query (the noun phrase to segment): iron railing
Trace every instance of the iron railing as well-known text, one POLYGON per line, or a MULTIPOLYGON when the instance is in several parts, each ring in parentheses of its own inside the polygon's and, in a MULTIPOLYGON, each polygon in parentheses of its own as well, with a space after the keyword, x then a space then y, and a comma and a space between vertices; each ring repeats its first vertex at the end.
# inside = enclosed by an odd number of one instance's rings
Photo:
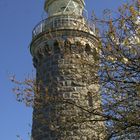
POLYGON ((41 21, 39 24, 37 24, 33 30, 32 34, 33 38, 40 34, 40 33, 52 30, 52 29, 65 28, 72 28, 76 29, 75 28, 88 31, 90 30, 91 31, 94 33, 95 33, 95 25, 91 22, 87 20, 81 18, 80 20, 80 18, 76 18, 72 16, 59 16, 57 17, 49 18, 41 21))

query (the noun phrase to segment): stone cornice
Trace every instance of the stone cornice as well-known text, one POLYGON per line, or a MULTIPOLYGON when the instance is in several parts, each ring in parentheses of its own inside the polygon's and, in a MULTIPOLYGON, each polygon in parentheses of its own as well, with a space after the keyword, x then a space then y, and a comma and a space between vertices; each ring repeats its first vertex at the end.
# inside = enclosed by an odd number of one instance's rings
POLYGON ((97 42, 99 41, 97 37, 87 32, 82 31, 78 30, 68 29, 64 29, 55 31, 48 32, 44 32, 40 34, 35 38, 33 39, 30 45, 30 51, 33 56, 34 54, 33 55, 34 50, 33 52, 36 43, 41 41, 43 40, 41 39, 46 40, 44 37, 50 38, 49 37, 49 35, 51 39, 52 35, 54 39, 55 38, 61 36, 58 34, 62 34, 61 35, 69 37, 70 36, 77 37, 81 37, 86 38, 92 42, 92 43, 97 44, 98 44, 97 42))

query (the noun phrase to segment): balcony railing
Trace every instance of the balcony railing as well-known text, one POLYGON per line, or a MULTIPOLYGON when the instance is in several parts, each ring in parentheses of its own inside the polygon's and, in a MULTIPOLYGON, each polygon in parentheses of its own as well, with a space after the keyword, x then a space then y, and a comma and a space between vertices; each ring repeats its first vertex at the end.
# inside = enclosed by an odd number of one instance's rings
POLYGON ((73 16, 59 16, 57 17, 49 18, 42 21, 37 25, 35 27, 33 30, 32 34, 33 38, 40 34, 40 33, 49 31, 55 29, 67 28, 68 29, 76 29, 83 30, 88 32, 89 31, 93 31, 91 32, 95 33, 95 25, 93 23, 82 18, 77 18, 73 16))

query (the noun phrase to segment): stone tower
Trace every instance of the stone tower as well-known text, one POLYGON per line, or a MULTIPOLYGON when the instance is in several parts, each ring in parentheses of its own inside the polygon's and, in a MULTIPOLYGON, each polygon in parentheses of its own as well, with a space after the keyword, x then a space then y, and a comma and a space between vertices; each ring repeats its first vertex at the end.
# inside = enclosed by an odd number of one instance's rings
POLYGON ((32 41, 30 46, 30 50, 33 57, 33 64, 36 69, 36 73, 37 89, 35 93, 33 119, 32 134, 33 140, 99 140, 103 139, 103 124, 98 122, 90 121, 91 120, 100 118, 98 115, 93 115, 91 112, 97 108, 100 110, 100 101, 97 71, 98 71, 98 41, 95 34, 95 29, 94 25, 89 23, 86 17, 86 11, 84 8, 85 5, 84 0, 46 0, 44 8, 48 15, 48 18, 42 21, 34 28, 32 41))

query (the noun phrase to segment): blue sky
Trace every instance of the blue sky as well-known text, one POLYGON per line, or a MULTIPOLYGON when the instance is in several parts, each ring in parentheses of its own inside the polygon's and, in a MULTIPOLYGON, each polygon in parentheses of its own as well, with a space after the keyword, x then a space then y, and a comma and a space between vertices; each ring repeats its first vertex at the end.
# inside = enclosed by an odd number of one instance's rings
MULTIPOLYGON (((0 140, 19 140, 15 135, 19 135, 25 140, 29 140, 28 132, 30 132, 31 127, 28 126, 31 124, 32 116, 32 109, 27 107, 23 104, 18 103, 15 99, 15 97, 12 91, 13 84, 10 82, 9 77, 10 74, 16 74, 17 79, 21 80, 30 73, 32 73, 33 68, 32 63, 32 59, 29 50, 29 46, 31 39, 31 33, 34 26, 42 19, 41 17, 43 14, 43 8, 44 0, 0 0, 0 57, 0 140)), ((127 0, 86 0, 86 8, 89 12, 90 15, 93 9, 98 16, 101 16, 103 9, 110 8, 114 10, 122 3, 127 0)))

